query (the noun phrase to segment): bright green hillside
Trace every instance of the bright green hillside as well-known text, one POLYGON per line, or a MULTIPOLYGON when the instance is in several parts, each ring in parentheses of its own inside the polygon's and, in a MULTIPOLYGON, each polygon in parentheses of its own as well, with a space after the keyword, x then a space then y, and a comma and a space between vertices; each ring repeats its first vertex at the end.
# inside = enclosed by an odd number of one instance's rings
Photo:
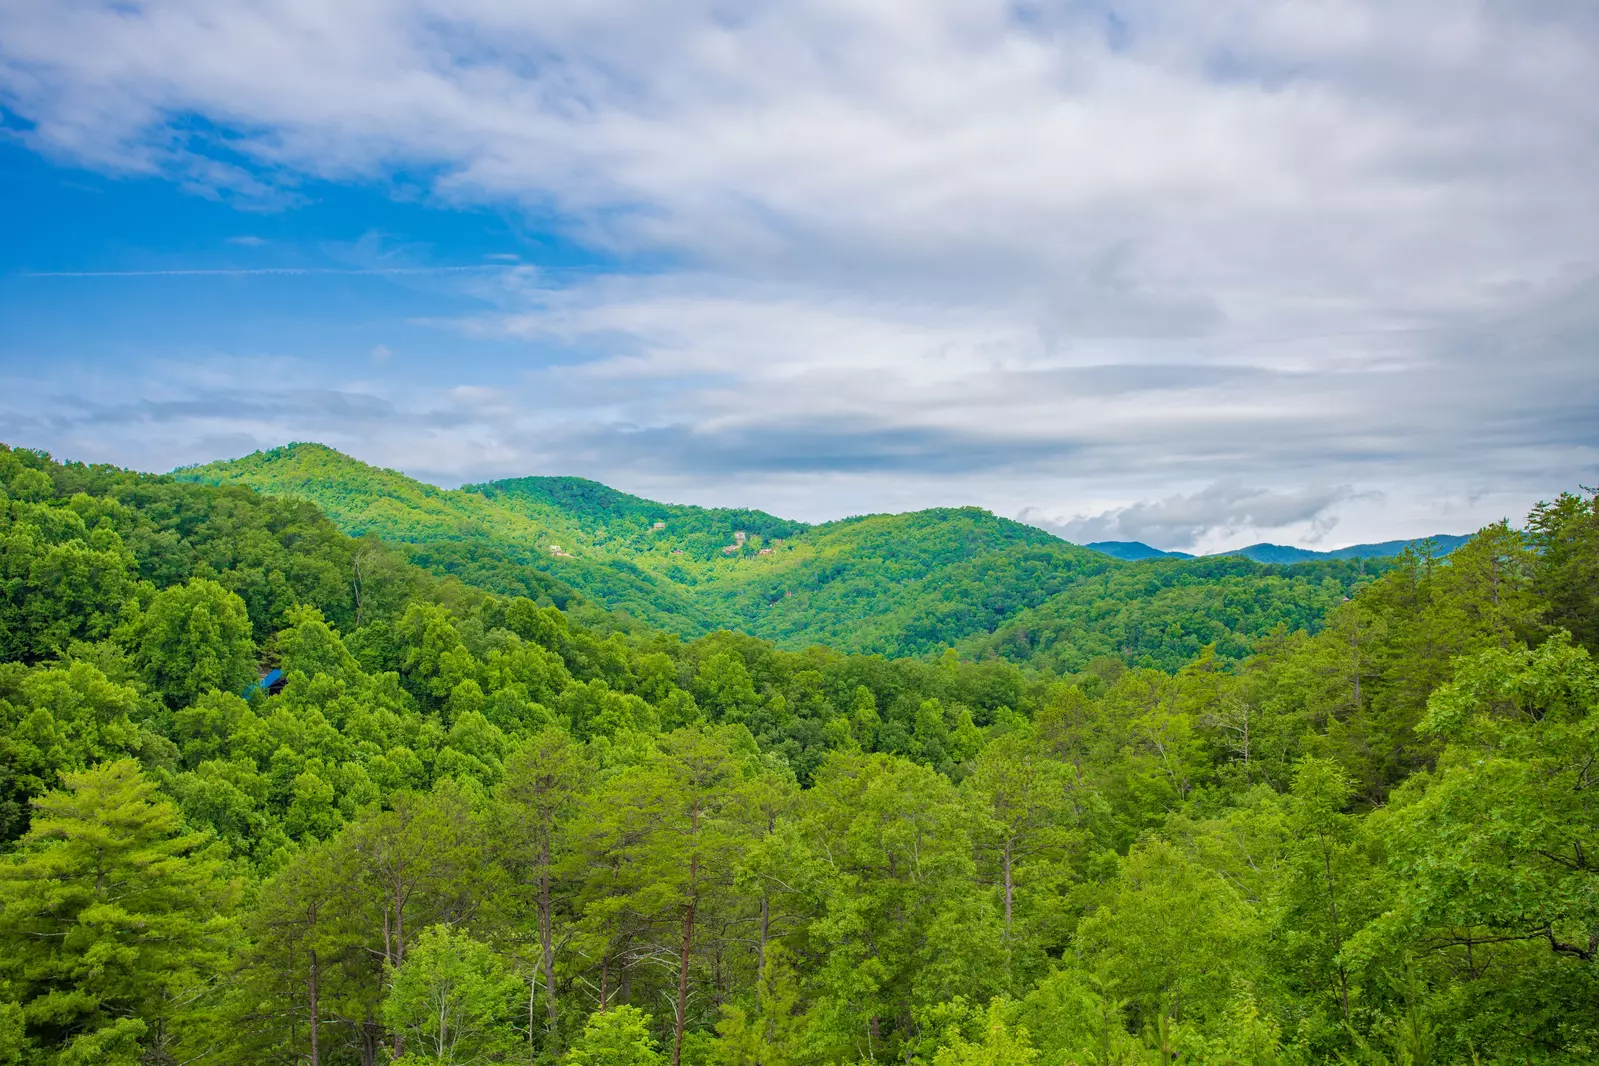
POLYGON ((896 654, 921 654, 954 642, 967 634, 988 631, 1008 616, 1068 587, 1081 576, 1115 565, 1112 561, 1035 528, 1000 518, 973 507, 847 519, 815 527, 790 548, 707 583, 702 591, 756 633, 784 644, 815 642, 852 650, 896 654))
POLYGON ((992 655, 1054 672, 1074 673, 1101 656, 1115 656, 1131 663, 1175 669, 1212 644, 1221 658, 1243 659, 1259 639, 1274 631, 1318 630, 1323 617, 1370 577, 1396 565, 1391 561, 1317 561, 1285 567, 1258 563, 1236 555, 1193 560, 1155 559, 1106 568, 1075 582, 1067 592, 1008 616, 997 628, 974 633, 957 646, 962 653, 983 659, 992 655))
POLYGON ((972 507, 858 517, 811 526, 752 510, 704 508, 655 502, 576 477, 523 477, 447 490, 365 464, 321 445, 299 444, 176 472, 180 480, 239 485, 316 502, 345 532, 403 544, 418 565, 500 593, 542 595, 561 603, 574 594, 657 627, 692 636, 726 627, 797 649, 818 643, 848 651, 903 655, 927 655, 948 647, 1071 671, 1105 654, 1133 663, 1175 668, 1210 643, 1226 658, 1243 657, 1253 641, 1276 627, 1315 630, 1326 610, 1387 564, 1329 562, 1273 567, 1238 558, 1127 563, 1067 542, 1047 532, 972 507))
POLYGON ((414 562, 428 569, 504 594, 546 595, 562 604, 574 591, 608 608, 625 612, 653 626, 694 635, 717 628, 716 621, 672 583, 630 562, 629 554, 603 551, 604 535, 585 531, 576 517, 557 507, 519 500, 515 507, 466 489, 448 491, 413 479, 395 471, 374 467, 319 444, 302 443, 174 472, 179 480, 219 485, 240 483, 269 494, 314 501, 344 532, 356 536, 372 535, 408 549, 414 562))
POLYGON ((773 540, 795 537, 809 527, 804 523, 784 519, 756 510, 667 504, 628 494, 591 480, 574 477, 524 477, 462 487, 462 492, 479 495, 497 506, 535 520, 570 522, 583 542, 607 547, 614 552, 640 553, 681 551, 695 560, 714 560, 741 530, 749 537, 773 540))

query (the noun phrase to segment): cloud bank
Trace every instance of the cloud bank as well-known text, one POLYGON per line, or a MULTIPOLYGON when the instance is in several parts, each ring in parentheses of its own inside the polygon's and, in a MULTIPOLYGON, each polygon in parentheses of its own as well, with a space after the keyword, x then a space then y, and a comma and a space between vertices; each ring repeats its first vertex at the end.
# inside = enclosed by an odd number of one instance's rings
POLYGON ((477 297, 477 310, 427 319, 441 337, 493 338, 547 355, 438 393, 363 380, 372 365, 300 368, 294 391, 148 384, 97 406, 13 358, 7 433, 174 458, 310 435, 443 479, 556 469, 823 514, 961 500, 1055 516, 1084 540, 1104 531, 1177 548, 1286 528, 1299 537, 1423 534, 1447 519, 1460 529, 1573 483, 1599 465, 1599 197, 1599 7, 1577 0, 1532 5, 1404 0, 839 3, 360 3, 20 0, 0 10, 0 98, 27 144, 54 158, 111 172, 155 174, 243 204, 289 210, 301 182, 411 180, 438 206, 500 204, 609 257, 610 267, 570 277, 509 265, 453 279, 477 297), (159 425, 169 445, 135 444, 131 426, 159 425))
POLYGON ((1195 547, 1206 536, 1228 537, 1242 530, 1271 531, 1299 528, 1307 533, 1299 538, 1314 543, 1324 538, 1339 521, 1330 509, 1356 495, 1349 486, 1321 487, 1286 493, 1247 487, 1241 484, 1217 482, 1195 493, 1136 503, 1093 515, 1078 516, 1064 521, 1051 520, 1031 508, 1017 517, 1079 543, 1113 540, 1146 541, 1166 546, 1166 550, 1195 547))

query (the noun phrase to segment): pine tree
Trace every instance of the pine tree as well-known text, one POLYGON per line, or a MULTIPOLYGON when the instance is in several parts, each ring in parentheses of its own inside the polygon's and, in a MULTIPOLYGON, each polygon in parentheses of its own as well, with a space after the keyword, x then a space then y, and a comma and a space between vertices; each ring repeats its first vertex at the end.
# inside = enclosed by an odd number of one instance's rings
POLYGON ((17 854, 0 868, 0 975, 21 1003, 29 1038, 66 1061, 166 1063, 179 1061, 178 1048, 206 1045, 212 1038, 198 1023, 208 1002, 207 987, 224 965, 234 924, 231 912, 237 891, 222 875, 220 858, 200 834, 183 832, 176 806, 160 798, 133 760, 123 759, 65 776, 66 787, 36 799, 34 821, 17 854))

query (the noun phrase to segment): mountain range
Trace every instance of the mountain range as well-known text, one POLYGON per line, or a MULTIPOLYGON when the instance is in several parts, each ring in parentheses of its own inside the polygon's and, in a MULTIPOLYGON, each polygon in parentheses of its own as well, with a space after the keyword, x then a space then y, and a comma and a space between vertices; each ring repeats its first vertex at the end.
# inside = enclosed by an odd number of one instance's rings
MULTIPOLYGON (((1436 557, 1447 555, 1470 539, 1469 535, 1436 534, 1430 537, 1359 544, 1326 551, 1321 551, 1262 542, 1210 556, 1242 556, 1258 562, 1272 564, 1289 564, 1316 560, 1389 558, 1401 555, 1408 548, 1420 548, 1430 544, 1430 553, 1436 557)), ((1193 560, 1195 555, 1177 551, 1163 551, 1139 541, 1102 541, 1090 543, 1086 547, 1125 561, 1137 561, 1158 558, 1193 560)))
POLYGON ((175 479, 212 484, 234 484, 314 502, 348 534, 375 537, 402 547, 423 567, 495 591, 528 595, 561 606, 603 607, 618 625, 641 624, 691 637, 721 629, 739 630, 795 650, 818 644, 843 651, 904 655, 935 654, 947 648, 1072 671, 1105 655, 1174 669, 1210 644, 1225 657, 1242 657, 1256 638, 1278 627, 1314 629, 1323 613, 1387 566, 1386 550, 1358 558, 1354 549, 1263 562, 1246 551, 1191 560, 1136 544, 1074 545, 1046 531, 972 507, 860 516, 812 525, 757 511, 659 503, 575 477, 524 477, 444 489, 352 458, 320 444, 301 443, 176 471, 175 479))

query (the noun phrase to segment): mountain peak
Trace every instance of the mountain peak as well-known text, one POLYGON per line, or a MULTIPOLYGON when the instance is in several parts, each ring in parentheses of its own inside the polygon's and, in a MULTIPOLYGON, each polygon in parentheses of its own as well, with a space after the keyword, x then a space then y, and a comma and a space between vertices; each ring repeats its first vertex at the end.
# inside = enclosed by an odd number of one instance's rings
POLYGON ((1163 558, 1191 559, 1195 557, 1187 553, 1160 550, 1139 541, 1102 541, 1086 544, 1084 547, 1124 561, 1139 561, 1147 559, 1163 558))

